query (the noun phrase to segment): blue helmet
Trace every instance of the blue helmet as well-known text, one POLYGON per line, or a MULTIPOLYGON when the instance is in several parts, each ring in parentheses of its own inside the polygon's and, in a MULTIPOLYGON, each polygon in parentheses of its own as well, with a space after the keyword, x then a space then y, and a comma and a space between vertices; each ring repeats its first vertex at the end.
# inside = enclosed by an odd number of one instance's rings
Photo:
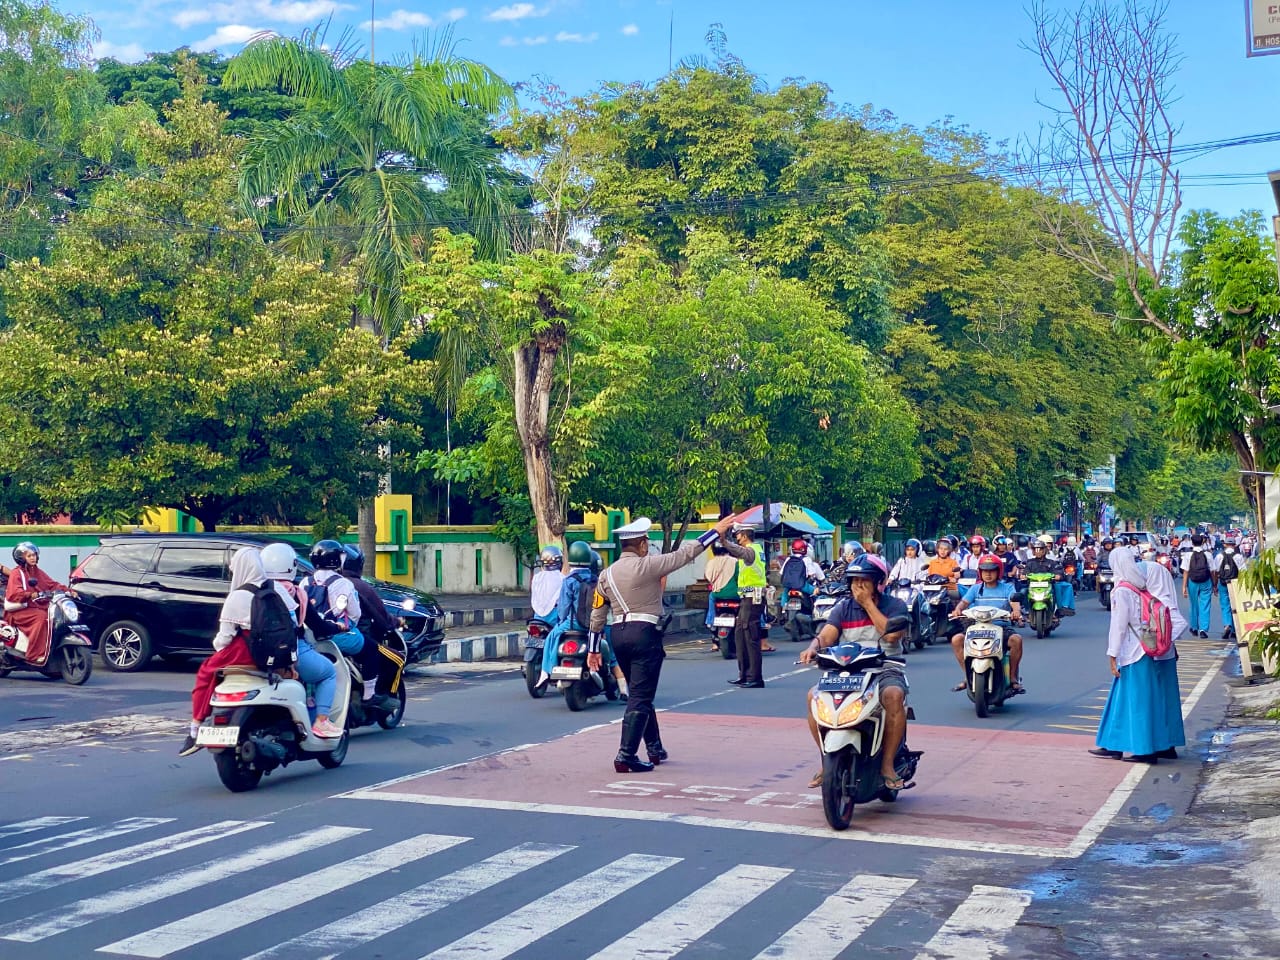
POLYGON ((905 548, 914 548, 917 552, 918 555, 922 548, 922 544, 920 540, 915 538, 909 538, 905 544, 905 548))

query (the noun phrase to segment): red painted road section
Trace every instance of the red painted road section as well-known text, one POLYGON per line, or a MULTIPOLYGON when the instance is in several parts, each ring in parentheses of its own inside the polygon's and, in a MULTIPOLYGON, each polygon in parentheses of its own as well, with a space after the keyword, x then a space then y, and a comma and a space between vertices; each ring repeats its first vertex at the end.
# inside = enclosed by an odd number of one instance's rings
MULTIPOLYGON (((825 828, 819 791, 807 789, 807 780, 817 767, 817 752, 802 722, 789 719, 681 714, 661 713, 663 740, 673 759, 650 774, 618 775, 610 769, 620 733, 617 724, 593 728, 547 743, 495 755, 373 789, 368 794, 467 799, 482 807, 487 801, 642 812, 650 815, 699 817, 807 828, 825 828)), ((1093 738, 1067 734, 1014 732, 911 724, 909 735, 911 748, 925 751, 917 776, 918 786, 901 794, 897 804, 872 803, 857 809, 852 830, 913 838, 1066 849, 1132 767, 1088 756, 1093 738)))

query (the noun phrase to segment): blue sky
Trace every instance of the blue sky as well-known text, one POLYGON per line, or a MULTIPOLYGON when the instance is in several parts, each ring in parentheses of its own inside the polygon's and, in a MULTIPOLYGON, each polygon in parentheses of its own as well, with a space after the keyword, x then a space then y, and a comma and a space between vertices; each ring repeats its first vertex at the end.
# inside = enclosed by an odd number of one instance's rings
MULTIPOLYGON (((772 85, 791 76, 826 82, 838 102, 890 110, 903 122, 921 126, 949 116, 1000 141, 1033 134, 1049 114, 1036 102, 1054 93, 1036 57, 1019 46, 1030 34, 1023 0, 827 0, 795 0, 788 4, 758 0, 546 0, 474 3, 469 0, 374 0, 372 19, 369 0, 154 0, 125 4, 108 0, 55 0, 64 11, 89 13, 101 30, 98 55, 137 60, 147 52, 185 45, 233 54, 260 29, 293 36, 332 13, 335 33, 348 26, 367 50, 370 20, 374 19, 378 59, 406 52, 423 32, 450 23, 463 55, 485 62, 514 83, 541 74, 572 93, 587 92, 605 80, 652 81, 666 71, 672 22, 674 57, 705 52, 704 34, 712 22, 723 23, 732 50, 772 85)), ((1245 58, 1245 8, 1241 0, 1170 0, 1169 24, 1185 58, 1177 78, 1176 119, 1183 124, 1182 143, 1198 143, 1280 130, 1280 56, 1245 58)), ((1218 150, 1183 164, 1185 208, 1210 207, 1228 214, 1247 207, 1275 213, 1265 171, 1280 168, 1279 143, 1218 150)))

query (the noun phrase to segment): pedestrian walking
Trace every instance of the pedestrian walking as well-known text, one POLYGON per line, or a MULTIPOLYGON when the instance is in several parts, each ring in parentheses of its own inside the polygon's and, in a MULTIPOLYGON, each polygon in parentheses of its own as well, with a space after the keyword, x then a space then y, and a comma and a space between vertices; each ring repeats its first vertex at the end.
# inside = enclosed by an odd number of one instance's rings
POLYGON ((726 551, 738 561, 738 582, 740 602, 735 629, 735 638, 739 676, 726 682, 735 686, 758 689, 765 686, 762 675, 762 648, 763 644, 761 624, 763 611, 764 592, 767 585, 767 577, 762 548, 754 542, 754 531, 749 525, 734 523, 732 529, 733 538, 737 541, 724 543, 726 551))
MULTIPOLYGON (((1185 743, 1179 707, 1175 724, 1170 716, 1167 680, 1162 682, 1162 673, 1170 669, 1159 667, 1156 660, 1146 653, 1141 643, 1143 599, 1138 591, 1148 591, 1147 571, 1151 565, 1140 563, 1129 550, 1115 550, 1110 563, 1116 577, 1116 588, 1113 593, 1107 652, 1113 683, 1099 726, 1095 748, 1090 751, 1094 756, 1155 764, 1160 758, 1176 758, 1176 747, 1185 743)), ((1173 689, 1177 688, 1175 667, 1173 671, 1173 689)), ((1161 591, 1167 591, 1167 585, 1159 584, 1161 591)), ((1177 605, 1170 607, 1171 618, 1177 605)))
POLYGON ((1160 693, 1160 706, 1156 721, 1163 724, 1164 738, 1170 743, 1167 748, 1157 753, 1159 759, 1176 759, 1176 747, 1185 745, 1185 733, 1182 716, 1181 692, 1178 678, 1176 641, 1188 631, 1188 623, 1178 606, 1177 591, 1171 572, 1158 562, 1150 561, 1140 565, 1147 582, 1147 590, 1168 609, 1172 626, 1173 644, 1165 654, 1155 657, 1160 693))
POLYGON ((714 527, 668 554, 651 555, 648 535, 653 523, 645 516, 614 530, 619 543, 619 557, 600 576, 590 620, 588 666, 595 672, 602 666, 601 643, 609 609, 614 613, 611 642, 628 687, 628 699, 622 723, 620 748, 613 765, 616 772, 648 772, 669 757, 661 742, 659 727, 653 704, 665 655, 659 626, 662 616, 662 588, 666 575, 692 562, 707 548, 726 534, 733 522, 732 516, 720 520, 714 527), (641 761, 636 753, 643 739, 650 762, 641 761))
POLYGON ((1196 532, 1192 537, 1192 549, 1185 554, 1183 564, 1184 577, 1182 596, 1189 599, 1189 623, 1191 633, 1207 639, 1211 613, 1211 598, 1216 589, 1216 581, 1213 571, 1212 559, 1209 554, 1204 535, 1196 532))
POLYGON ((1219 599, 1223 625, 1223 640, 1235 636, 1229 591, 1229 584, 1238 577, 1246 562, 1237 551, 1233 537, 1228 535, 1221 553, 1212 559, 1215 584, 1215 594, 1219 599))

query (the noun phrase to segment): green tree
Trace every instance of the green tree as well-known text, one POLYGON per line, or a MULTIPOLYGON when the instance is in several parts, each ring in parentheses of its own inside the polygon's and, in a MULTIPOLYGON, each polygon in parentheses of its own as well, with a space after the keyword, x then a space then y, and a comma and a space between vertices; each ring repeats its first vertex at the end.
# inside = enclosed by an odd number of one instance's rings
POLYGON ((167 505, 185 510, 210 528, 229 520, 297 520, 323 516, 369 493, 367 462, 377 462, 380 445, 396 428, 397 404, 418 398, 417 373, 370 333, 349 326, 354 279, 290 257, 264 244, 252 222, 237 214, 235 174, 240 141, 219 133, 224 119, 190 75, 164 126, 153 123, 140 132, 143 148, 137 159, 153 176, 113 175, 60 232, 48 263, 16 263, 2 277, 14 324, 0 339, 0 453, 17 481, 35 488, 44 503, 94 517, 167 505))
POLYGON ((301 101, 302 107, 288 119, 263 126, 253 137, 243 160, 240 182, 241 202, 265 224, 280 225, 287 248, 304 256, 355 264, 360 282, 359 315, 370 320, 385 337, 395 336, 407 316, 400 289, 404 267, 422 255, 432 226, 442 223, 443 185, 466 206, 469 228, 490 255, 502 249, 501 194, 489 175, 496 156, 477 136, 467 111, 497 112, 511 102, 512 89, 486 66, 456 56, 446 33, 435 46, 400 64, 377 64, 354 58, 341 44, 336 50, 325 49, 324 33, 314 30, 297 39, 265 35, 248 44, 228 65, 223 82, 225 89, 280 91, 301 101))

